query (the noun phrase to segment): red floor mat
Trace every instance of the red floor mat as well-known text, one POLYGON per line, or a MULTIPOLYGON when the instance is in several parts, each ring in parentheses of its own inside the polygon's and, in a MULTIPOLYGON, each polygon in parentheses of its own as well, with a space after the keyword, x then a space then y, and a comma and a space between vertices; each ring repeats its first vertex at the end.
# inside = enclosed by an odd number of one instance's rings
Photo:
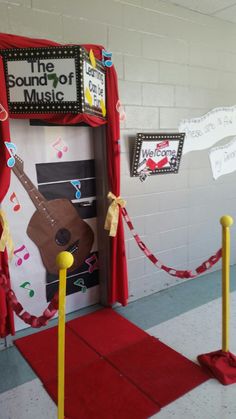
MULTIPOLYGON (((53 327, 44 331, 33 334, 19 339, 14 342, 17 347, 29 363, 35 372, 43 382, 53 379, 57 376, 57 328, 53 327)), ((65 357, 65 368, 67 372, 73 371, 75 369, 81 368, 99 359, 99 355, 94 351, 67 327, 66 328, 66 333, 65 340, 66 338, 65 357)))
MULTIPOLYGON (((108 419, 112 418, 133 419, 144 419, 149 417, 160 410, 160 406, 164 406, 189 391, 209 378, 198 366, 164 344, 149 335, 110 309, 104 309, 68 322, 66 328, 66 376, 65 399, 65 413, 68 419, 84 418, 89 419, 108 419)), ((55 327, 14 341, 17 347, 38 375, 52 398, 56 401, 57 389, 57 328, 55 327)))
POLYGON ((199 366, 181 355, 163 343, 153 337, 149 336, 142 341, 114 353, 108 355, 107 358, 111 363, 114 366, 132 382, 153 400, 161 406, 164 406, 173 401, 200 384, 206 381, 209 377, 199 366))
POLYGON ((116 351, 126 346, 137 342, 145 338, 147 335, 144 331, 133 324, 132 323, 109 308, 107 308, 95 312, 83 317, 78 318, 69 322, 68 327, 76 333, 98 352, 103 355, 116 351))
MULTIPOLYGON (((102 359, 79 371, 74 371, 66 375, 65 384, 65 408, 66 416, 71 419, 145 419, 153 415, 159 411, 160 407, 132 384, 107 362, 102 359)), ((57 380, 45 383, 45 388, 56 403, 57 400, 57 380)))

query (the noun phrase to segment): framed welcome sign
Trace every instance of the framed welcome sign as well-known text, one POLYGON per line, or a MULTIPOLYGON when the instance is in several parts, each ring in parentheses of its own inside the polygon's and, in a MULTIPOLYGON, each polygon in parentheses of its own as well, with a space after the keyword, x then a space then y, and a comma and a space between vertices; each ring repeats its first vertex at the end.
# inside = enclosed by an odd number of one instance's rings
POLYGON ((142 175, 164 174, 169 173, 178 173, 182 152, 185 134, 183 133, 176 133, 150 134, 138 133, 136 139, 134 151, 133 160, 131 171, 131 176, 138 176, 142 179, 142 175))
POLYGON ((94 58, 91 63, 88 53, 81 46, 62 46, 58 47, 27 48, 7 49, 0 52, 3 57, 7 88, 8 101, 9 109, 11 114, 25 114, 72 113, 76 114, 85 112, 97 116, 105 117, 106 113, 105 98, 105 71, 104 67, 100 61, 94 58))

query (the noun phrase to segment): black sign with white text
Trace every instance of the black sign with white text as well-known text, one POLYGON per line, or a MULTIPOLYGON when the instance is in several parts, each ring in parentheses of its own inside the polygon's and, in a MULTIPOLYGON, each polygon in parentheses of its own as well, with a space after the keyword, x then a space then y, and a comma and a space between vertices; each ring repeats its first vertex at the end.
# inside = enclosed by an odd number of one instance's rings
POLYGON ((104 66, 100 65, 99 61, 94 59, 95 68, 90 64, 88 54, 81 46, 66 46, 60 47, 10 49, 2 50, 1 55, 3 56, 6 79, 9 109, 11 114, 37 114, 60 113, 79 113, 86 112, 98 116, 105 117, 105 73, 104 66))

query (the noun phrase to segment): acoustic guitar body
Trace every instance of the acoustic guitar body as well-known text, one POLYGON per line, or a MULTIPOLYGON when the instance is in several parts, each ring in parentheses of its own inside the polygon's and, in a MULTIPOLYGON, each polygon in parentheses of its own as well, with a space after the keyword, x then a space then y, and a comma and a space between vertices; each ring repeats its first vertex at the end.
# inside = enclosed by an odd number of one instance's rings
POLYGON ((74 271, 82 264, 91 250, 94 239, 93 231, 87 223, 81 219, 78 213, 70 201, 66 199, 57 199, 49 201, 45 201, 40 209, 37 209, 31 218, 27 229, 27 233, 30 238, 37 246, 40 252, 43 263, 49 273, 54 274, 58 274, 58 268, 56 265, 56 257, 60 251, 68 251, 72 253, 74 257, 74 262, 72 266, 68 271, 74 271))

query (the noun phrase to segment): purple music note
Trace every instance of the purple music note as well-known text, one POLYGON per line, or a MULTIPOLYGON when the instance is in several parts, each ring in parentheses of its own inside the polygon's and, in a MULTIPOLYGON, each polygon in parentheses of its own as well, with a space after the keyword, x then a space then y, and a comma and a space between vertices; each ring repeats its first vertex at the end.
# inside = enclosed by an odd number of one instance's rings
POLYGON ((91 274, 94 270, 98 269, 98 259, 96 254, 94 253, 93 255, 85 260, 85 263, 89 266, 88 271, 91 274))
POLYGON ((76 190, 75 197, 76 199, 80 199, 81 195, 81 190, 80 192, 81 184, 80 180, 76 179, 78 180, 71 180, 70 183, 74 186, 76 190))
POLYGON ((9 158, 7 162, 7 166, 11 168, 15 165, 15 160, 14 156, 16 152, 17 149, 15 144, 11 142, 6 142, 5 140, 5 146, 6 146, 11 157, 9 158))
POLYGON ((16 256, 18 260, 16 262, 16 266, 20 266, 22 264, 23 260, 27 260, 30 256, 29 252, 28 251, 28 250, 25 245, 23 245, 17 249, 13 252, 15 256, 16 256), (20 256, 17 254, 20 253, 20 256))

